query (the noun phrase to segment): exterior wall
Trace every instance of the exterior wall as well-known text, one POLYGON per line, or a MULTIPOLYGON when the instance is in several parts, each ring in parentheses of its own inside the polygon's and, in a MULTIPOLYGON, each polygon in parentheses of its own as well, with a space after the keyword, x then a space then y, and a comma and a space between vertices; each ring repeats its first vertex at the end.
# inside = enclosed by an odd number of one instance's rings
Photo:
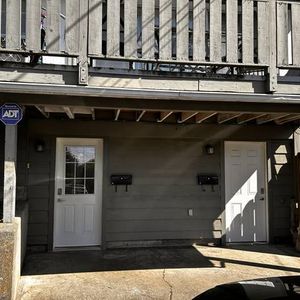
POLYGON ((200 140, 166 139, 130 139, 114 138, 109 140, 109 167, 110 173, 123 174, 133 174, 133 184, 126 192, 124 187, 119 187, 117 193, 112 185, 107 189, 106 198, 107 198, 105 219, 106 227, 105 237, 107 242, 116 241, 171 239, 179 239, 222 238, 220 214, 222 210, 219 185, 214 192, 210 188, 202 189, 197 183, 196 175, 200 173, 213 173, 220 176, 220 148, 218 143, 215 155, 209 156, 203 153, 204 142, 200 140), (193 216, 188 216, 188 209, 193 209, 193 216))
POLYGON ((282 242, 286 241, 287 237, 291 237, 290 233, 291 225, 291 204, 292 206, 295 191, 294 188, 293 159, 293 144, 289 141, 273 141, 269 143, 268 151, 269 167, 269 198, 273 200, 269 202, 270 215, 273 217, 270 220, 270 233, 273 242, 282 242))
MULTIPOLYGON (((275 170, 278 164, 274 155, 280 145, 291 145, 289 139, 293 131, 291 126, 260 126, 212 125, 174 125, 118 122, 39 120, 29 120, 28 132, 27 162, 31 165, 27 171, 28 181, 28 192, 30 215, 28 245, 52 245, 55 144, 56 137, 71 137, 104 138, 103 228, 103 239, 106 244, 117 242, 166 239, 202 239, 221 238, 224 231, 224 200, 223 167, 224 163, 223 144, 224 140, 248 140, 268 142, 270 170, 275 170), (213 192, 209 187, 204 190, 197 184, 196 175, 200 173, 214 173, 220 177, 220 184, 213 192), (117 191, 109 184, 110 175, 115 173, 127 173, 133 175, 133 185, 128 187, 128 193, 124 187, 119 187, 117 191), (37 139, 44 139, 46 147, 43 153, 35 152, 34 145, 37 139), (209 143, 215 145, 216 153, 210 157, 203 152, 203 146, 209 143), (188 211, 193 208, 194 216, 189 218, 188 211)), ((279 180, 272 179, 269 184, 270 222, 271 242, 278 236, 287 236, 289 225, 288 208, 290 199, 293 195, 292 185, 285 186, 283 173, 279 180), (279 198, 278 189, 282 191, 284 198, 279 198), (284 215, 278 210, 284 206, 284 215), (284 205, 282 199, 286 199, 284 205)), ((284 170, 291 175, 291 164, 284 164, 284 170)))

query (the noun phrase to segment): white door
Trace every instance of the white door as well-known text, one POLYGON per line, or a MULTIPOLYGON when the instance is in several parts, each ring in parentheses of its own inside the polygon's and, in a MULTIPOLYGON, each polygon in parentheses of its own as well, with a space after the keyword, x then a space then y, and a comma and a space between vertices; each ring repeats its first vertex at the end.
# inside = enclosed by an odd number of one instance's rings
POLYGON ((225 142, 225 175, 226 225, 226 242, 267 242, 267 212, 266 183, 265 168, 266 164, 265 151, 265 143, 257 142, 225 142))
POLYGON ((54 247, 91 246, 101 245, 101 211, 102 203, 103 149, 103 141, 96 139, 87 139, 57 138, 56 159, 55 201, 54 210, 54 247))

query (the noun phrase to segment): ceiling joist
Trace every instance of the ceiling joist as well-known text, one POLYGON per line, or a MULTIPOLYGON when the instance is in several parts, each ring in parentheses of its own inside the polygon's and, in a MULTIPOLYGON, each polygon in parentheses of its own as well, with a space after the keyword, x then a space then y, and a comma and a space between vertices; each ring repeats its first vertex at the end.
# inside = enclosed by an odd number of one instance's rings
POLYGON ((180 116, 180 120, 179 118, 178 123, 183 123, 190 119, 199 113, 197 112, 182 112, 180 116))
POLYGON ((42 106, 36 106, 38 105, 35 106, 37 110, 39 110, 40 113, 47 118, 51 117, 50 116, 50 113, 45 111, 45 108, 42 106))
POLYGON ((160 112, 160 118, 156 121, 160 123, 166 120, 173 112, 174 111, 167 111, 165 112, 160 112))
POLYGON ((200 124, 201 123, 213 116, 217 114, 217 112, 208 112, 206 113, 198 113, 196 116, 196 123, 200 124))
POLYGON ((69 118, 70 119, 75 119, 74 113, 72 111, 70 107, 64 106, 63 108, 65 112, 69 118))
POLYGON ((139 122, 142 118, 146 112, 146 110, 145 110, 141 111, 141 112, 137 114, 136 122, 139 122))
POLYGON ((237 122, 240 126, 241 125, 261 117, 265 116, 265 114, 244 114, 240 116, 237 118, 237 122))
POLYGON ((96 109, 92 108, 91 109, 92 120, 95 120, 96 118, 95 114, 95 110, 96 109))
POLYGON ((114 121, 118 121, 120 115, 121 109, 119 109, 115 111, 115 116, 114 121))
POLYGON ((243 114, 241 113, 219 113, 218 116, 218 124, 222 124, 238 117, 243 114))
POLYGON ((300 119, 300 115, 298 114, 291 114, 291 115, 281 118, 277 120, 275 120, 275 122, 277 125, 281 125, 285 124, 289 122, 295 121, 300 119))
POLYGON ((277 120, 288 116, 290 114, 267 114, 267 115, 257 118, 257 121, 256 121, 258 125, 261 125, 272 121, 276 121, 277 120))

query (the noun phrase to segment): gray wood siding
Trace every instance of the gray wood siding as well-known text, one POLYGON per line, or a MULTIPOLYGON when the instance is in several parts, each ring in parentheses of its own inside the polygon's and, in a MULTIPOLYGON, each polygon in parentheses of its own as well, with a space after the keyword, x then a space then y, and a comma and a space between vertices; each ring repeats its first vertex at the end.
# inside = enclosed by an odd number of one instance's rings
POLYGON ((112 185, 107 188, 106 235, 106 241, 115 241, 117 236, 120 240, 139 240, 144 233, 144 239, 181 239, 184 231, 187 236, 195 238, 205 237, 210 238, 215 237, 214 232, 222 229, 218 220, 221 210, 220 191, 218 186, 213 193, 209 187, 204 191, 197 184, 196 175, 200 172, 216 173, 220 176, 219 146, 215 156, 208 156, 203 153, 203 142, 198 140, 191 140, 171 139, 167 140, 159 139, 110 139, 109 146, 109 160, 110 172, 118 174, 126 173, 133 174, 133 185, 129 187, 127 193, 124 187, 119 187, 117 193, 112 185), (193 217, 188 216, 188 209, 193 209, 193 217))
POLYGON ((279 242, 291 235, 290 234, 291 201, 293 197, 294 193, 293 161, 293 150, 292 143, 288 141, 275 141, 269 143, 268 151, 269 167, 269 197, 270 227, 271 242, 279 242))
POLYGON ((28 174, 28 188, 29 210, 28 242, 29 245, 34 245, 47 244, 48 239, 49 215, 50 193, 50 187, 51 177, 50 173, 51 159, 51 150, 49 138, 43 137, 45 144, 45 152, 35 152, 35 141, 41 137, 30 136, 28 147, 28 161, 29 165, 28 174))
MULTIPOLYGON (((268 125, 256 126, 192 125, 165 125, 110 122, 91 122, 48 120, 39 121, 31 120, 28 127, 29 143, 19 144, 19 161, 18 176, 22 182, 26 182, 30 212, 28 245, 47 245, 52 238, 53 215, 53 168, 55 148, 54 140, 56 136, 103 138, 105 147, 103 199, 104 215, 103 219, 104 237, 108 242, 167 239, 221 238, 223 225, 220 220, 224 205, 221 191, 223 178, 219 178, 221 185, 213 191, 208 186, 204 192, 197 184, 196 177, 197 173, 215 173, 221 176, 222 160, 222 144, 224 140, 247 140, 268 141, 268 156, 273 177, 269 184, 270 230, 271 240, 289 235, 289 205, 293 190, 291 148, 287 147, 286 154, 277 151, 286 151, 280 145, 290 145, 289 137, 293 131, 293 127, 268 125), (128 192, 121 186, 116 193, 109 181, 109 176, 114 173, 128 173, 133 175, 133 185, 128 187, 128 192), (216 147, 216 155, 208 156, 203 153, 203 146, 207 143, 213 143, 216 147), (37 153, 34 149, 34 142, 40 138, 44 139, 46 147, 45 152, 37 153), (276 175, 281 157, 283 162, 280 172, 276 175), (193 208, 193 217, 188 216, 188 208, 193 208), (271 141, 276 136, 281 141, 271 141), (31 167, 26 169, 28 161, 31 167)), ((0 145, 0 166, 3 165, 3 149, 0 145)), ((0 126, 0 141, 4 138, 3 131, 0 126)), ((20 132, 20 136, 26 137, 26 132, 20 132)), ((0 178, 4 175, 0 171, 0 178)))

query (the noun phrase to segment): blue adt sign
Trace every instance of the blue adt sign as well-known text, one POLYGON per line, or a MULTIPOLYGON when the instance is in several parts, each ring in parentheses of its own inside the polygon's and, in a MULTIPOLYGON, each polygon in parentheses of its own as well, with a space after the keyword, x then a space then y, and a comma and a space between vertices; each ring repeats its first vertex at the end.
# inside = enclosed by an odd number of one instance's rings
POLYGON ((22 119, 23 118, 23 114, 22 110, 19 105, 11 103, 9 103, 2 105, 0 108, 0 120, 6 125, 15 125, 19 123, 22 119))

